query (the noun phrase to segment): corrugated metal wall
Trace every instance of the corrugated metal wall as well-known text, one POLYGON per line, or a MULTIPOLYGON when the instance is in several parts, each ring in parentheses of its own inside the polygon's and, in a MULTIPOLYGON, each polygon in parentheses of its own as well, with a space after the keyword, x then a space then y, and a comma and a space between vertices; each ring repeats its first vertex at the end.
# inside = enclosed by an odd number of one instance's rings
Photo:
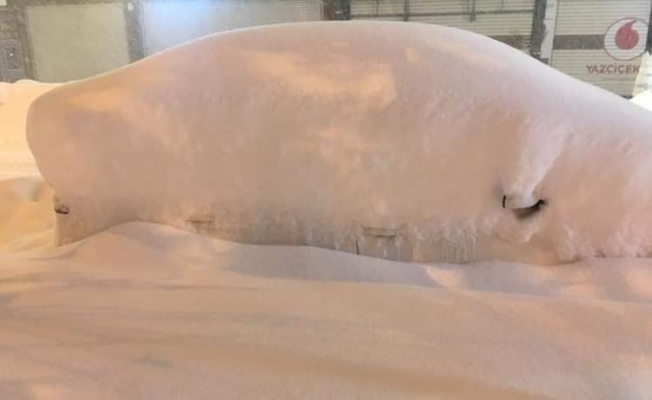
POLYGON ((151 0, 143 2, 143 30, 146 54, 152 54, 178 44, 212 33, 232 29, 260 25, 280 23, 322 20, 322 2, 317 0, 175 0, 162 1, 158 0, 151 0))
POLYGON ((0 9, 0 81, 4 81, 13 82, 27 77, 27 71, 21 38, 18 19, 16 13, 11 10, 6 10, 0 9))
POLYGON ((545 3, 529 0, 351 0, 351 19, 362 19, 401 20, 440 24, 469 30, 495 38, 527 52, 537 50, 529 47, 534 33, 536 41, 534 47, 546 41, 547 50, 542 58, 561 71, 624 96, 631 96, 636 89, 636 78, 640 71, 641 57, 645 49, 650 12, 651 0, 549 0, 545 3), (538 15, 547 30, 542 29, 540 35, 534 29, 537 5, 547 6, 543 14, 538 15))
POLYGON ((100 3, 98 4, 77 4, 30 6, 26 8, 29 32, 31 39, 35 64, 35 79, 46 82, 59 82, 80 79, 126 65, 130 61, 123 4, 119 3, 100 3))
POLYGON ((415 22, 430 23, 462 28, 495 38, 522 50, 528 50, 532 30, 534 10, 534 0, 478 0, 474 1, 464 0, 351 0, 351 19, 397 20, 405 20, 415 22))
POLYGON ((563 72, 624 96, 630 96, 634 92, 636 78, 639 72, 641 57, 645 49, 651 0, 559 0, 556 21, 555 37, 553 47, 551 65, 563 72), (621 33, 630 33, 621 36, 623 42, 619 43, 616 39, 620 28, 624 29, 621 33), (632 22, 631 30, 624 26, 632 22))
MULTIPOLYGON (((477 0, 473 6, 473 1, 465 0, 410 0, 408 3, 408 9, 410 14, 436 13, 445 14, 472 14, 474 10, 477 13, 493 12, 530 11, 533 9, 534 0, 477 0)), ((359 18, 365 16, 371 17, 375 15, 394 14, 404 15, 405 3, 403 0, 351 0, 351 14, 352 18, 359 18)))
POLYGON ((16 0, 24 4, 24 9, 18 11, 27 16, 20 45, 12 38, 4 38, 0 46, 7 49, 0 57, 0 78, 7 80, 15 79, 20 73, 11 72, 15 55, 22 49, 28 76, 45 81, 58 81, 83 78, 118 67, 169 47, 210 33, 248 26, 338 18, 413 21, 453 26, 493 37, 538 57, 561 71, 625 96, 630 96, 643 81, 652 87, 652 73, 646 78, 640 64, 646 41, 651 0, 349 0, 201 0, 95 0, 91 3, 80 4, 80 0, 47 0, 47 6, 36 0, 16 0))
POLYGON ((559 0, 558 11, 555 35, 582 34, 603 34, 610 25, 616 20, 627 17, 637 17, 647 20, 650 13, 651 0, 559 0))

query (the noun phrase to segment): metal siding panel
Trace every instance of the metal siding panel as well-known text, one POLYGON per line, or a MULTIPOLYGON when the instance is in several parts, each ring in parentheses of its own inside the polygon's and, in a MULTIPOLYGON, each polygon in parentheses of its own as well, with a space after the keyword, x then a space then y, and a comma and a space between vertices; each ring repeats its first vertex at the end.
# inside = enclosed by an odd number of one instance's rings
POLYGON ((602 34, 617 20, 628 17, 633 17, 642 19, 646 21, 649 19, 651 2, 648 0, 564 0, 559 1, 555 35, 590 34, 602 34))
POLYGON ((620 75, 594 74, 589 73, 587 65, 627 65, 638 66, 640 63, 640 58, 627 63, 617 62, 613 59, 603 50, 555 50, 552 62, 552 66, 562 72, 586 82, 588 82, 618 94, 628 96, 632 94, 635 86, 636 74, 624 74, 620 75))
POLYGON ((478 2, 477 9, 482 10, 496 10, 500 11, 509 10, 520 10, 525 11, 533 9, 535 4, 535 0, 482 0, 478 2))
MULTIPOLYGON (((410 0, 410 12, 409 21, 415 22, 436 24, 460 28, 489 36, 517 37, 521 39, 521 43, 515 46, 523 50, 528 49, 532 27, 534 0, 479 0, 476 6, 475 21, 471 21, 471 9, 467 0, 410 0), (453 14, 451 15, 419 15, 421 14, 453 14), (490 11, 493 14, 482 14, 490 11)), ((377 20, 401 20, 404 12, 404 0, 351 0, 351 13, 353 18, 361 18, 377 20)))
POLYGON ((641 61, 640 57, 629 61, 615 60, 603 49, 604 43, 602 37, 610 26, 618 20, 625 18, 637 18, 648 21, 650 12, 651 0, 563 0, 558 2, 558 10, 555 33, 556 38, 555 42, 564 38, 580 40, 575 46, 593 47, 596 49, 553 49, 552 66, 569 75, 624 96, 630 96, 635 91, 636 73, 589 73, 589 66, 605 66, 609 65, 619 69, 638 67, 641 61), (599 44, 589 42, 599 40, 599 44))
POLYGON ((384 14, 382 15, 391 14, 402 14, 404 11, 404 4, 403 0, 351 0, 351 15, 375 15, 384 14))
POLYGON ((14 82, 15 81, 26 78, 23 50, 21 44, 18 40, 0 40, 0 81, 14 82))
POLYGON ((0 10, 0 40, 17 40, 20 38, 18 25, 18 21, 14 12, 8 11, 0 10))
MULTIPOLYGON (((466 0, 410 0, 410 14, 431 13, 471 13, 470 2, 466 0)), ((351 0, 351 13, 354 15, 365 15, 369 16, 377 14, 383 15, 390 14, 403 14, 404 10, 404 0, 351 0)), ((522 11, 528 11, 533 9, 534 5, 534 0, 479 0, 476 4, 476 11, 481 12, 522 11)))
POLYGON ((430 23, 456 27, 489 36, 510 35, 517 35, 528 36, 531 34, 532 22, 532 14, 482 14, 476 16, 476 21, 471 21, 467 15, 457 16, 413 17, 409 21, 430 23))
POLYGON ((401 16, 393 17, 389 16, 386 16, 382 17, 377 17, 369 20, 378 21, 387 21, 400 22, 404 22, 404 18, 401 16))
POLYGON ((419 13, 466 13, 470 12, 469 2, 465 0, 444 0, 440 1, 424 0, 410 0, 410 12, 418 14, 419 13))
POLYGON ((145 50, 148 55, 158 52, 170 47, 211 33, 252 26, 305 21, 314 21, 322 19, 322 2, 318 0, 223 0, 219 1, 203 0, 165 1, 150 0, 143 3, 143 28, 145 39, 145 50))
POLYGON ((30 6, 26 8, 30 36, 32 41, 37 79, 46 82, 60 82, 81 79, 126 65, 130 62, 123 3, 104 3, 102 4, 81 4, 30 6))
MULTIPOLYGON (((429 12, 446 13, 471 13, 472 9, 469 2, 465 0, 443 0, 439 1, 427 0, 410 0, 410 9, 411 13, 429 12)), ((534 0, 477 0, 475 11, 480 12, 528 11, 533 9, 534 5, 534 0)))

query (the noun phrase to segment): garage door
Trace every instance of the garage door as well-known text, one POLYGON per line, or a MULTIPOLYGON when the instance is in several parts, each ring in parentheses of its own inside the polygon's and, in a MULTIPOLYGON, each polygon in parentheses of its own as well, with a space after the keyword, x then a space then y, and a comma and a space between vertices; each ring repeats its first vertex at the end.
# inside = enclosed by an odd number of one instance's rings
POLYGON ((311 0, 223 0, 219 1, 201 0, 167 1, 150 0, 143 3, 143 23, 145 50, 147 54, 152 54, 170 47, 211 33, 252 26, 282 23, 322 20, 322 2, 311 0))
POLYGON ((32 44, 36 79, 46 82, 60 82, 84 78, 126 65, 130 60, 123 3, 99 3, 97 4, 72 4, 27 6, 26 11, 29 32, 32 44))
POLYGON ((534 9, 534 0, 351 0, 351 19, 396 20, 438 24, 461 28, 492 37, 524 51, 528 51, 532 32, 534 9))

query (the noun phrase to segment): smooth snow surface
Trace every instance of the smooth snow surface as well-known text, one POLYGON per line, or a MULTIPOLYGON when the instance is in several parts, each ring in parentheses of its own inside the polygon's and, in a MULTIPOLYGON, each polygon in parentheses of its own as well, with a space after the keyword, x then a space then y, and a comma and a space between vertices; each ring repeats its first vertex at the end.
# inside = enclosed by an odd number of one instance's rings
MULTIPOLYGON (((53 243, 50 189, 37 177, 16 177, 0 182, 0 400, 80 400, 293 399, 592 400, 647 400, 652 390, 652 259, 604 259, 551 267, 501 263, 460 265, 399 263, 316 248, 244 245, 217 240, 146 222, 121 225, 66 247, 41 249, 53 243)), ((0 117, 0 127, 13 118, 25 118, 19 114, 0 117)))
POLYGON ((0 398, 16 400, 91 399, 345 399, 469 399, 578 400, 649 399, 652 379, 652 262, 648 260, 604 260, 554 267, 496 264, 426 266, 368 258, 316 248, 244 245, 224 242, 157 225, 134 223, 116 227, 78 243, 51 250, 0 256, 1 379, 0 398))
POLYGON ((304 244, 401 260, 442 261, 504 260, 549 263, 594 256, 629 257, 648 255, 652 244, 652 134, 652 114, 615 95, 566 76, 501 43, 473 33, 431 25, 371 22, 297 24, 242 30, 208 37, 154 56, 112 73, 54 90, 39 99, 30 112, 28 139, 41 171, 70 213, 57 217, 61 243, 77 240, 115 224, 135 220, 158 222, 225 239, 251 243, 304 244), (533 206, 532 210, 508 209, 533 206))
POLYGON ((53 247, 55 236, 54 232, 55 220, 52 203, 53 190, 40 178, 35 162, 26 142, 25 129, 28 109, 31 103, 42 94, 59 85, 46 84, 25 80, 11 84, 0 81, 0 252, 39 248, 53 247))
POLYGON ((4 180, 0 180, 0 251, 14 251, 44 247, 54 247, 54 229, 55 221, 52 203, 52 189, 37 176, 19 177, 4 180))

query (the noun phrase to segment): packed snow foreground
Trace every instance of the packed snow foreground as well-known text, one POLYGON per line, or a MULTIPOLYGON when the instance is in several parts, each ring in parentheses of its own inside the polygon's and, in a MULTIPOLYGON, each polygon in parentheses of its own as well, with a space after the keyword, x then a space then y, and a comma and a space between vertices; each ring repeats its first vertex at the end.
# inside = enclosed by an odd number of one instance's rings
POLYGON ((40 97, 29 110, 27 137, 41 172, 56 192, 58 242, 65 244, 128 221, 156 222, 223 239, 256 244, 308 245, 406 261, 453 261, 503 260, 547 264, 594 256, 629 257, 648 255, 652 244, 652 155, 651 113, 619 97, 562 74, 512 48, 476 34, 440 26, 383 22, 331 22, 273 26, 218 34, 166 51, 114 72, 58 88, 40 97))

